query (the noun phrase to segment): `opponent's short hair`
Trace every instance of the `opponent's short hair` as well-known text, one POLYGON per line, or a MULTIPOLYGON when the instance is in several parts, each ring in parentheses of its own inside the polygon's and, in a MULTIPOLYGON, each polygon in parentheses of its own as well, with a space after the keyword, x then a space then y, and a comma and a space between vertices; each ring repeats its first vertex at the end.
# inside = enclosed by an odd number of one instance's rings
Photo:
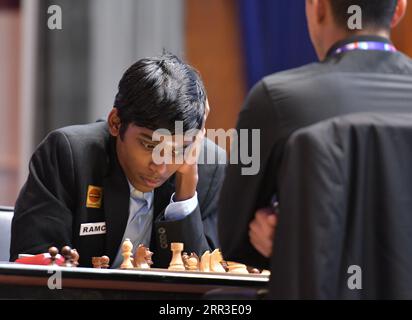
POLYGON ((338 24, 346 27, 348 19, 348 8, 352 5, 358 5, 362 10, 362 21, 365 28, 379 29, 383 28, 386 29, 390 29, 390 24, 396 8, 398 0, 329 0, 332 8, 333 14, 338 24))

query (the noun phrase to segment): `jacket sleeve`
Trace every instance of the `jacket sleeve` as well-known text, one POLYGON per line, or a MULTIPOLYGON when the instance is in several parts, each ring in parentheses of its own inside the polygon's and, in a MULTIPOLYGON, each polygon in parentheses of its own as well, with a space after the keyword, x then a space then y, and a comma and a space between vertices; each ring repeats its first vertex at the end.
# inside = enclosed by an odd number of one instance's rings
POLYGON ((260 268, 268 268, 269 261, 256 250, 249 241, 249 225, 257 209, 269 206, 271 199, 275 192, 276 179, 274 148, 276 137, 275 129, 279 120, 264 83, 260 82, 253 89, 247 99, 239 117, 236 129, 239 137, 239 143, 232 145, 231 153, 240 155, 236 164, 232 159, 227 167, 225 180, 222 187, 219 204, 219 221, 218 228, 223 257, 227 260, 240 262, 260 268), (253 163, 245 163, 245 156, 247 151, 253 163), (247 133, 247 139, 242 135, 242 131, 247 133))
POLYGON ((14 216, 12 222, 10 256, 11 261, 17 260, 19 253, 34 254, 47 252, 49 246, 61 247, 65 245, 71 245, 72 239, 72 223, 73 191, 74 179, 73 158, 68 138, 61 132, 56 131, 51 133, 39 146, 32 156, 29 166, 29 176, 20 193, 16 202, 14 216))
MULTIPOLYGON (((193 252, 200 256, 207 250, 212 250, 219 247, 217 232, 217 223, 218 199, 224 176, 224 164, 216 165, 210 176, 206 179, 209 186, 206 198, 198 204, 195 210, 183 219, 174 221, 159 220, 155 222, 156 256, 155 264, 159 267, 167 267, 171 259, 171 252, 168 245, 172 242, 180 242, 184 243, 184 251, 189 253, 193 252)), ((226 157, 222 153, 220 157, 226 157)), ((225 162, 224 158, 221 162, 225 162)))

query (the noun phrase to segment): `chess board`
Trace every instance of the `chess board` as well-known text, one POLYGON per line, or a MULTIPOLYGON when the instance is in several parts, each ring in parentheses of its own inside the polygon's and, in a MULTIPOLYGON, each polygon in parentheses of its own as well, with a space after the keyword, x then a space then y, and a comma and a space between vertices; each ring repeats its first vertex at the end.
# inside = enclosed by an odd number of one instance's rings
POLYGON ((88 299, 90 294, 92 298, 113 299, 159 299, 163 298, 184 299, 197 299, 207 292, 216 288, 262 289, 266 287, 269 277, 265 275, 255 274, 237 274, 190 271, 173 271, 166 269, 129 269, 125 270, 117 269, 72 268, 66 267, 25 265, 9 263, 0 264, 0 298, 42 298, 46 299, 69 295, 69 298, 82 299, 88 299), (57 270, 60 274, 62 281, 62 290, 49 290, 48 285, 51 276, 56 275, 57 270))
POLYGON ((195 299, 214 289, 250 289, 254 292, 259 289, 265 288, 270 276, 262 273, 268 270, 260 270, 232 261, 224 261, 220 250, 206 251, 199 257, 194 253, 188 254, 183 251, 184 243, 171 243, 172 257, 168 269, 152 268, 153 263, 151 257, 153 253, 145 245, 140 245, 134 250, 130 240, 126 239, 122 245, 122 252, 123 260, 118 269, 110 269, 110 260, 108 256, 92 257, 93 268, 86 268, 78 267, 79 253, 68 246, 63 247, 60 251, 55 247, 50 247, 47 253, 32 255, 20 255, 16 263, 0 265, 0 298, 15 299, 40 298, 27 296, 28 292, 26 288, 40 287, 40 292, 44 293, 43 299, 54 298, 67 292, 71 294, 76 291, 75 298, 82 299, 76 295, 90 292, 96 295, 96 291, 106 299, 113 299, 106 294, 110 292, 123 299, 135 298, 144 299, 175 298, 195 299), (21 289, 20 293, 12 297, 7 295, 11 292, 17 292, 21 289), (7 284, 13 284, 12 288, 7 288, 7 284), (58 286, 62 287, 55 290, 58 286))

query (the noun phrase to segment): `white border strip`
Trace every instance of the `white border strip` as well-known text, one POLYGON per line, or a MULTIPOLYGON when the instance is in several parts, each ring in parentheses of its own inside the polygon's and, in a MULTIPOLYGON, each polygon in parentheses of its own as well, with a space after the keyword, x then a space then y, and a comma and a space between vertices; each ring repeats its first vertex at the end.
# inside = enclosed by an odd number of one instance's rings
POLYGON ((246 281, 261 282, 265 283, 269 281, 269 276, 265 275, 249 275, 222 273, 209 273, 190 271, 162 271, 162 269, 130 269, 126 270, 116 269, 105 269, 83 268, 80 267, 76 268, 61 267, 45 266, 29 265, 9 263, 0 263, 0 271, 3 269, 26 270, 41 271, 54 270, 58 270, 75 273, 107 274, 140 275, 150 276, 183 278, 202 279, 212 279, 240 281, 246 281))

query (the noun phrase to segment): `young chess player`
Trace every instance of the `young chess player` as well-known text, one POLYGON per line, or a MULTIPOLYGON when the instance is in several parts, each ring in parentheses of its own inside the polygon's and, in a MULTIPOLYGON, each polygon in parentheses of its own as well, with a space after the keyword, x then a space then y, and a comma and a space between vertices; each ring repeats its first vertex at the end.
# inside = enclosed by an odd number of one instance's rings
POLYGON ((168 267, 171 257, 170 242, 183 242, 186 251, 200 254, 217 246, 216 216, 217 212, 217 199, 223 176, 224 165, 212 164, 199 164, 195 161, 173 162, 169 163, 154 161, 153 152, 161 141, 154 138, 153 133, 158 129, 167 129, 170 133, 169 146, 163 150, 174 155, 188 151, 210 152, 215 154, 218 163, 224 163, 225 152, 203 136, 205 122, 209 108, 204 87, 198 73, 191 67, 172 55, 143 59, 132 65, 125 73, 120 81, 115 102, 106 122, 100 122, 63 128, 50 133, 35 151, 30 162, 28 178, 17 199, 13 221, 10 253, 12 262, 22 253, 31 254, 46 252, 50 246, 60 247, 68 245, 78 250, 80 266, 92 266, 92 257, 109 256, 112 269, 122 264, 121 245, 125 239, 130 239, 136 250, 141 243, 152 250, 154 267, 168 267), (189 139, 178 139, 190 130, 197 130, 198 134, 189 139), (178 121, 183 124, 183 133, 175 130, 178 121))

